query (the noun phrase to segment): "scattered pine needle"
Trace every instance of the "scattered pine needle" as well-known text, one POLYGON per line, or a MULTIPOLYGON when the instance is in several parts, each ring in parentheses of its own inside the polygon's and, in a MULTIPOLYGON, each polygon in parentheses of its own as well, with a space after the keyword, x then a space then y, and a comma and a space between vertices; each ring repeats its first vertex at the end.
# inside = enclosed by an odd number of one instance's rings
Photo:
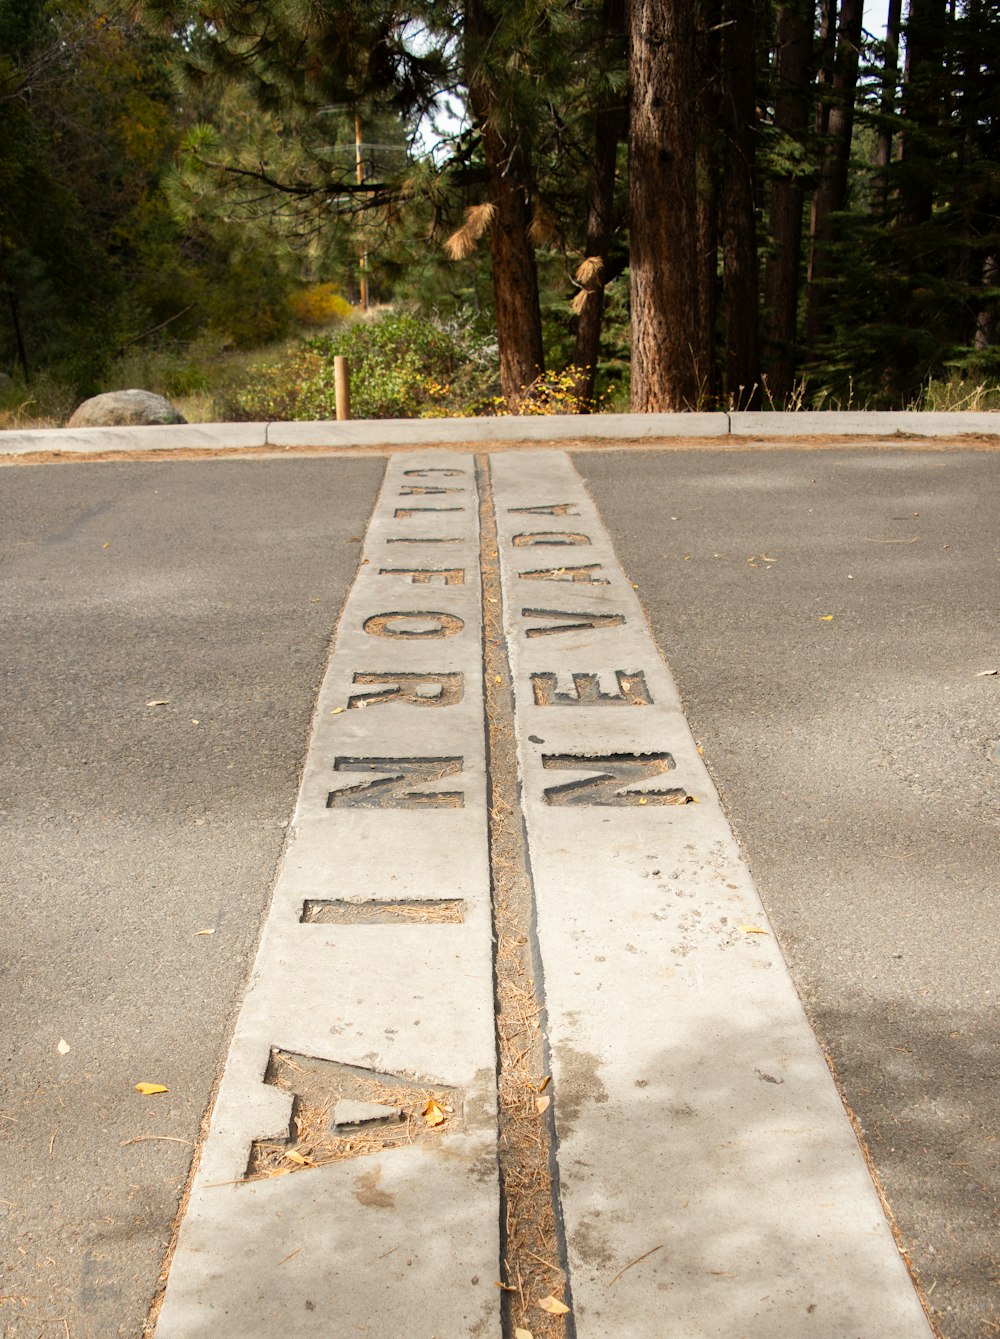
POLYGON ((630 1269, 659 1250, 663 1248, 663 1244, 661 1243, 633 1260, 621 1269, 610 1281, 608 1287, 612 1286, 630 1269))
POLYGON ((175 1142, 188 1145, 193 1147, 193 1141, 182 1138, 170 1136, 148 1135, 139 1135, 131 1138, 122 1142, 120 1146, 123 1147, 139 1142, 154 1141, 160 1141, 175 1142))

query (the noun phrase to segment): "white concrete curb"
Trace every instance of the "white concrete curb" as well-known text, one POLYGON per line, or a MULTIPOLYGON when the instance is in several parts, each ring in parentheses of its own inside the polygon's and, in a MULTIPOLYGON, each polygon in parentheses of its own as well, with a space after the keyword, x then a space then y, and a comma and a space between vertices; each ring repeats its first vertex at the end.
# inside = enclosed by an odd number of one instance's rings
POLYGON ((18 430, 0 432, 0 457, 45 453, 92 454, 118 452, 264 448, 423 445, 442 443, 609 439, 719 438, 721 446, 727 439, 816 436, 889 437, 900 435, 933 438, 1000 435, 1000 413, 847 412, 806 412, 793 413, 621 414, 469 418, 250 423, 220 423, 111 428, 18 430))

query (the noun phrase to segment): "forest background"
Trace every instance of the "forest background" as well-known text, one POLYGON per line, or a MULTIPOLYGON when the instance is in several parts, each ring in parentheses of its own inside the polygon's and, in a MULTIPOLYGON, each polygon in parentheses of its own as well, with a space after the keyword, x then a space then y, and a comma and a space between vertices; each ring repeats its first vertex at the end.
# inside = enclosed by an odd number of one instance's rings
POLYGON ((878 20, 864 0, 484 0, 149 0, 136 9, 87 0, 0 0, 0 426, 61 421, 83 396, 135 384, 173 397, 190 418, 312 418, 333 416, 333 354, 350 354, 359 416, 717 408, 988 408, 1000 405, 997 312, 1000 284, 1000 5, 986 0, 889 0, 878 20))

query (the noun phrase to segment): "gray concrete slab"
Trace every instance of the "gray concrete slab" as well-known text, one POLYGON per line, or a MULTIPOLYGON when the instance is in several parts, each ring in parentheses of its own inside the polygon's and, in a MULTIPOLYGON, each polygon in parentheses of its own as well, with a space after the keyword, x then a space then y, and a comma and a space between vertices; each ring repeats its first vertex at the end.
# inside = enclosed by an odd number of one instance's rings
POLYGON ((53 452, 75 454, 176 450, 221 450, 272 447, 348 448, 459 443, 582 441, 610 438, 623 440, 720 438, 736 449, 734 438, 774 438, 820 436, 891 437, 902 435, 935 438, 1000 435, 1000 413, 957 413, 804 411, 796 413, 707 413, 514 416, 473 418, 378 420, 171 425, 133 428, 13 430, 0 432, 0 458, 53 452))
POLYGON ((539 956, 544 979, 561 1200, 577 1336, 632 1336, 659 1322, 683 1335, 822 1336, 929 1336, 928 1325, 831 1077, 683 715, 679 698, 591 501, 565 454, 496 455, 491 461, 528 840, 535 889, 539 956), (577 692, 557 701, 560 677, 569 675, 577 692), (595 691, 614 680, 619 692, 600 700, 595 691), (585 568, 586 580, 565 580, 570 566, 585 568))
POLYGON ((357 568, 361 537, 382 478, 382 460, 299 460, 58 465, 4 472, 0 486, 0 902, 3 908, 0 966, 0 1331, 7 1339, 71 1333, 74 1339, 135 1339, 143 1330, 205 1110, 220 1071, 293 808, 315 695, 333 625, 357 568), (133 1087, 140 1080, 164 1084, 169 1093, 142 1098, 133 1087))
POLYGON ((240 1014, 176 1250, 156 1331, 158 1339, 243 1339, 245 1335, 353 1336, 360 1332, 483 1335, 500 1333, 495 1279, 499 1260, 495 1066, 483 714, 477 492, 472 458, 438 452, 391 459, 318 703, 288 854, 281 870, 247 998, 240 1014), (328 1076, 324 1111, 353 1096, 350 1084, 359 1079, 382 1094, 375 1101, 407 1110, 406 1137, 375 1149, 338 1130, 332 1145, 305 1129, 306 1106, 271 1080, 279 1052, 292 1056, 298 1069, 319 1065, 328 1076), (268 1171, 247 1178, 249 1160, 262 1141, 282 1142, 287 1149, 268 1171), (408 914, 393 924, 351 919, 358 910, 403 903, 408 914), (444 899, 457 910, 452 923, 421 922, 419 908, 444 899), (439 1126, 428 1133, 423 1113, 429 1097, 443 1088, 439 1126))
POLYGON ((1000 733, 1000 679, 979 672, 998 668, 1000 455, 922 450, 777 451, 756 455, 624 453, 575 457, 666 655, 814 1026, 832 1057, 943 1335, 951 1339, 980 1339, 1000 1326, 997 1071, 997 871, 1000 866, 1000 772, 990 756, 1000 733))
POLYGON ((24 455, 53 452, 75 454, 193 449, 224 449, 261 447, 267 444, 267 425, 263 423, 210 423, 200 424, 144 426, 109 428, 73 428, 10 430, 0 432, 0 455, 24 455))
POLYGON ((270 423, 267 438, 273 445, 346 445, 429 444, 437 442, 468 442, 537 441, 615 437, 641 438, 660 437, 714 437, 728 434, 728 417, 725 413, 633 415, 629 414, 518 416, 416 420, 356 420, 348 422, 270 423))
POLYGON ((1000 431, 1000 413, 992 412, 983 413, 964 411, 950 413, 907 411, 802 411, 793 413, 749 412, 729 414, 729 430, 732 435, 765 438, 818 435, 843 436, 893 436, 898 434, 945 438, 968 435, 996 436, 1000 431))

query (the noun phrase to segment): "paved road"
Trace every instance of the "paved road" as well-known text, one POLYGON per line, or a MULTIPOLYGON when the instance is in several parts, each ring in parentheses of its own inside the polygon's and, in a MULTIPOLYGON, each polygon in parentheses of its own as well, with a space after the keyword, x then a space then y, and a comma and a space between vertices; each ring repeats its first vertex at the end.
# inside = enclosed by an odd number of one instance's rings
POLYGON ((222 1064, 296 793, 316 687, 384 465, 380 459, 75 465, 4 470, 0 476, 0 633, 4 698, 0 752, 0 904, 3 908, 0 986, 0 1295, 0 1332, 8 1339, 64 1335, 93 1339, 141 1334, 203 1114, 222 1064), (166 1084, 170 1094, 143 1099, 132 1086, 146 1080, 166 1084))
MULTIPOLYGON (((36 466, 0 474, 0 604, 6 685, 0 881, 5 912, 0 1000, 5 1068, 0 1094, 0 1185, 5 1339, 69 1332, 75 1337, 139 1334, 190 1155, 198 1125, 223 1058, 291 808, 327 640, 350 580, 384 462, 341 459, 36 466), (131 1088, 141 1078, 168 1083, 168 1097, 141 1099, 131 1088)), ((947 1339, 983 1339, 997 1333, 996 918, 999 771, 989 756, 1000 736, 999 679, 975 676, 998 665, 998 454, 924 451, 723 452, 585 452, 576 456, 673 671, 812 1018, 862 1125, 901 1229, 947 1339)))
POLYGON ((997 989, 1000 867, 1000 677, 976 677, 1000 665, 1000 454, 896 450, 781 451, 741 454, 701 452, 580 454, 576 457, 670 665, 811 1017, 861 1124, 899 1226, 948 1339, 985 1339, 1000 1332, 1000 1257, 997 989))

